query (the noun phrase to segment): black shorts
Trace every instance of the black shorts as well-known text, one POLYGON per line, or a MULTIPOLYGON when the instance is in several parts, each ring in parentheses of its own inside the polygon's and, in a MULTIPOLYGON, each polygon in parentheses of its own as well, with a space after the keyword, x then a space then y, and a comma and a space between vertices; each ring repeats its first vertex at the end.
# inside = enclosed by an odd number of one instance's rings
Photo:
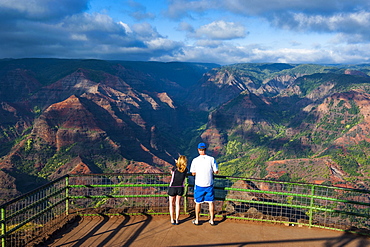
POLYGON ((182 196, 184 193, 184 187, 169 187, 168 191, 168 195, 171 196, 178 196, 176 195, 182 196))

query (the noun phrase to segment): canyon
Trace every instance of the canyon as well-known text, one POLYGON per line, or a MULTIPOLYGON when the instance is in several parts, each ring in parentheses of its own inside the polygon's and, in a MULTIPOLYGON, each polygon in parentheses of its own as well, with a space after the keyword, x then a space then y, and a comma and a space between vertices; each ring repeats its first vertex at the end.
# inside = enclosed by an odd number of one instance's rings
POLYGON ((168 172, 180 154, 188 155, 189 161, 197 155, 196 144, 202 140, 209 145, 208 153, 216 157, 222 175, 261 178, 295 182, 303 182, 368 189, 370 184, 369 106, 370 100, 370 65, 339 65, 333 66, 301 64, 238 64, 223 66, 215 64, 173 62, 169 63, 155 62, 56 59, 2 59, 0 63, 0 203, 10 199, 68 173, 137 172, 168 172))

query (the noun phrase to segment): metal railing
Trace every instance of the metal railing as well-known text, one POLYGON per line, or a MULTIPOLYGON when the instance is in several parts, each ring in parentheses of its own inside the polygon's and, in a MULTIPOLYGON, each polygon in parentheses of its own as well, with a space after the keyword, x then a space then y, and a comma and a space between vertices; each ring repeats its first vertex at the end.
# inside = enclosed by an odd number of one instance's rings
MULTIPOLYGON (((168 214, 168 202, 167 189, 171 178, 169 174, 92 174, 88 175, 67 175, 35 190, 0 206, 0 233, 1 247, 10 246, 23 246, 39 243, 77 216, 140 214, 168 214)), ((279 223, 302 226, 323 228, 351 232, 370 236, 370 191, 319 185, 273 181, 266 180, 223 176, 215 176, 215 187, 216 199, 215 203, 216 217, 221 217, 279 223)), ((193 196, 194 178, 189 175, 186 185, 186 194, 183 201, 183 212, 187 214, 193 210, 194 206, 193 196)), ((201 207, 201 214, 207 214, 208 206, 201 207)))

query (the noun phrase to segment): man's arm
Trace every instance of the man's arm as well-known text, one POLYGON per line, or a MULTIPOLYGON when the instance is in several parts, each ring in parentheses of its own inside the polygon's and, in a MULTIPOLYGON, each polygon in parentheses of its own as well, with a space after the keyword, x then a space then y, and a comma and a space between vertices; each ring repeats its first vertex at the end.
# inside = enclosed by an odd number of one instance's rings
POLYGON ((213 162, 212 166, 213 172, 214 174, 218 174, 219 170, 218 172, 218 165, 215 159, 213 157, 213 162))
POLYGON ((194 163, 194 159, 193 159, 190 166, 190 172, 194 177, 196 174, 196 172, 194 163))

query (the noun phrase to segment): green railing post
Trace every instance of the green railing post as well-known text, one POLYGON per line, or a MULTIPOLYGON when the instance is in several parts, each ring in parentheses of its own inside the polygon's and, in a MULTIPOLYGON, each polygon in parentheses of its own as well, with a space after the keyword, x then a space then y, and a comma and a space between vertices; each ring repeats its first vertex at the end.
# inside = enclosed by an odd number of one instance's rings
POLYGON ((6 218, 5 211, 5 207, 1 207, 0 212, 1 216, 0 220, 1 218, 1 234, 3 237, 1 239, 1 246, 4 247, 6 246, 6 224, 5 220, 6 218))
POLYGON ((69 213, 69 177, 67 174, 65 182, 66 190, 66 195, 65 193, 66 199, 66 215, 70 214, 69 213))
POLYGON ((313 214, 314 201, 315 189, 315 185, 312 185, 311 190, 310 206, 309 213, 309 228, 313 227, 312 226, 313 214))
POLYGON ((188 210, 188 200, 187 196, 189 183, 188 182, 188 177, 186 177, 185 182, 185 187, 184 196, 185 194, 184 199, 184 213, 187 214, 188 210))

